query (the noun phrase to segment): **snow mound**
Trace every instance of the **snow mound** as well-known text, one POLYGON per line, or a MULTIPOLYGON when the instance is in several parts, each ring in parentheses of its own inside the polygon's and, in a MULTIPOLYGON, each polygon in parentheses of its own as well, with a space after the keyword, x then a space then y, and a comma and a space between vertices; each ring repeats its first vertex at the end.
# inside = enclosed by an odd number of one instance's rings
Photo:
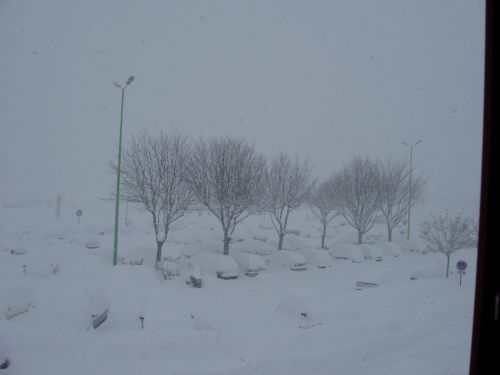
POLYGON ((55 275, 59 272, 60 268, 58 262, 52 261, 41 260, 37 262, 33 261, 27 262, 23 264, 23 274, 31 276, 40 277, 47 277, 55 275))
POLYGON ((423 241, 415 239, 410 239, 412 240, 398 240, 398 242, 400 246, 403 251, 412 251, 422 253, 426 253, 427 251, 427 247, 423 241))
POLYGON ((164 258, 161 263, 160 268, 165 280, 170 279, 175 276, 179 276, 180 274, 179 264, 177 262, 167 258, 164 258))
POLYGON ((392 256, 397 257, 401 255, 401 248, 398 244, 394 242, 384 241, 380 241, 375 244, 381 249, 383 254, 387 256, 392 256))
POLYGON ((271 231, 275 231, 275 229, 272 225, 264 224, 260 223, 262 224, 259 224, 259 228, 265 230, 271 231))
POLYGON ((193 324, 193 328, 197 331, 213 331, 217 333, 218 329, 214 320, 207 319, 206 317, 200 317, 199 314, 193 315, 195 314, 191 314, 191 319, 193 324))
POLYGON ((239 273, 238 266, 234 259, 230 256, 223 255, 219 254, 198 254, 188 259, 189 266, 199 265, 202 274, 207 275, 215 275, 220 278, 225 279, 233 279, 238 277, 239 273))
POLYGON ((233 256, 238 266, 243 273, 248 276, 255 276, 261 271, 265 270, 265 262, 264 258, 257 254, 245 253, 234 252, 233 256))
POLYGON ((190 265, 185 275, 185 280, 187 284, 192 286, 193 287, 197 288, 201 288, 203 283, 200 266, 197 264, 194 264, 190 265))
POLYGON ((136 247, 131 247, 127 253, 126 260, 125 258, 125 263, 127 263, 131 265, 142 265, 144 261, 144 254, 151 251, 152 250, 148 247, 144 246, 134 246, 136 247))
POLYGON ((66 234, 64 231, 55 229, 53 230, 51 230, 45 231, 43 238, 45 239, 56 240, 63 240, 66 238, 66 234))
POLYGON ((98 236, 93 234, 84 233, 82 234, 78 233, 73 235, 72 234, 70 242, 75 244, 79 246, 82 246, 88 249, 94 249, 99 248, 100 244, 98 236))
POLYGON ((332 263, 332 259, 328 251, 320 249, 303 249, 299 251, 306 259, 308 266, 313 267, 324 268, 331 267, 332 263))
POLYGON ((358 243, 358 237, 357 233, 351 233, 344 234, 340 236, 336 239, 336 242, 340 244, 348 244, 352 245, 358 243))
POLYGON ((290 294, 281 299, 278 303, 276 307, 275 311, 283 313, 287 315, 295 317, 306 318, 310 316, 310 309, 306 305, 303 298, 298 295, 290 294))
POLYGON ((109 312, 110 306, 109 300, 106 292, 102 289, 97 289, 91 294, 90 305, 90 312, 91 324, 95 330, 96 328, 106 320, 108 312, 109 312))
POLYGON ((288 268, 292 270, 303 270, 307 269, 306 257, 302 254, 294 251, 284 250, 278 250, 269 255, 268 260, 268 264, 274 266, 280 267, 284 267, 288 268))
POLYGON ((85 247, 88 249, 95 249, 100 247, 100 243, 98 238, 96 237, 91 237, 87 239, 85 243, 85 247))
POLYGON ((21 284, 20 285, 16 285, 9 288, 5 291, 5 294, 2 298, 2 304, 5 318, 9 320, 17 316, 27 312, 36 305, 35 300, 35 295, 34 291, 30 286, 21 284))
POLYGON ((254 241, 255 240, 262 241, 264 242, 267 241, 267 236, 261 235, 257 235, 257 234, 253 236, 254 241))
POLYGON ((381 249, 375 245, 369 244, 360 244, 358 246, 363 253, 365 259, 375 260, 378 261, 382 261, 383 259, 383 254, 381 249))
POLYGON ((19 241, 15 241, 3 240, 0 244, 0 248, 5 251, 11 253, 9 254, 17 255, 21 255, 26 253, 27 251, 26 247, 19 243, 19 241))
POLYGON ((364 261, 364 254, 357 246, 348 244, 336 244, 330 252, 331 256, 337 259, 346 259, 350 260, 355 263, 359 263, 364 261))
POLYGON ((307 247, 307 246, 301 238, 296 235, 287 235, 289 236, 285 236, 283 246, 284 249, 293 250, 297 250, 302 249, 307 247))

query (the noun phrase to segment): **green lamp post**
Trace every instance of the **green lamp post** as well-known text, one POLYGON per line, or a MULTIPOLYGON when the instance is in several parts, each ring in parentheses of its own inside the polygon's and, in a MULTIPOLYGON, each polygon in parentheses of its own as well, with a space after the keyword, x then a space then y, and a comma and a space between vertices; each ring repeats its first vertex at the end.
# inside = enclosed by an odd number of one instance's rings
POLYGON ((114 234, 113 257, 113 265, 117 265, 118 236, 119 214, 119 207, 120 185, 121 160, 122 130, 123 119, 124 101, 124 97, 126 88, 133 82, 135 78, 134 76, 130 76, 124 85, 119 83, 115 81, 114 85, 121 90, 121 113, 120 118, 119 137, 118 152, 117 175, 116 189, 115 204, 115 219, 114 234))

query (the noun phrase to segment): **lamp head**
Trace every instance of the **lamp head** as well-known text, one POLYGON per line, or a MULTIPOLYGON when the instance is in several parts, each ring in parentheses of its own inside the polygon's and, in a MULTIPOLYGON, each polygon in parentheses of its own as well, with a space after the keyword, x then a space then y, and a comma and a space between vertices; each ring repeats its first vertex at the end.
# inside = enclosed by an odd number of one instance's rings
POLYGON ((127 81, 126 84, 126 85, 130 85, 135 79, 135 78, 134 76, 130 76, 127 81))

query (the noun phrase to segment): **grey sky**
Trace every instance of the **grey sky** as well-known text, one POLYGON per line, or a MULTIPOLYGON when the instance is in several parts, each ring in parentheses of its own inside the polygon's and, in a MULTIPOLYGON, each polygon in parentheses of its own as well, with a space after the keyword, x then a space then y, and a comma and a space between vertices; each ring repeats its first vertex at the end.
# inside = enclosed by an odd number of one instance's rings
POLYGON ((141 129, 180 131, 194 137, 229 133, 246 137, 269 158, 282 150, 308 158, 319 178, 333 173, 355 155, 403 158, 409 151, 400 141, 424 140, 415 150, 415 169, 429 179, 429 194, 425 212, 447 208, 472 212, 477 208, 480 171, 483 71, 484 1, 460 0, 394 1, 223 1, 97 0, 77 1, 55 0, 0 0, 0 202, 31 198, 52 200, 60 192, 75 205, 109 195, 113 181, 107 165, 116 158, 120 94, 112 83, 134 74, 137 80, 127 89, 124 128, 126 138, 141 129))

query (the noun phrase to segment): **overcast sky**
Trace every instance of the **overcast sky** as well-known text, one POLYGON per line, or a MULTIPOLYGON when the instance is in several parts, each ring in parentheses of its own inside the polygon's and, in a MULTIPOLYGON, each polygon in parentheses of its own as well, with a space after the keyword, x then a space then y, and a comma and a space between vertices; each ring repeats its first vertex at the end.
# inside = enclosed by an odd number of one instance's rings
POLYGON ((98 203, 99 198, 109 196, 113 182, 107 163, 116 159, 119 118, 120 92, 111 83, 135 75, 136 81, 127 89, 125 103, 124 140, 142 129, 184 132, 192 137, 231 134, 245 137, 269 158, 282 150, 309 159, 318 178, 332 174, 356 155, 378 158, 405 158, 409 149, 401 143, 423 140, 414 153, 414 169, 428 179, 428 200, 421 213, 446 209, 474 213, 478 206, 482 125, 484 37, 484 1, 462 0, 295 1, 289 0, 236 1, 98 0, 75 1, 59 0, 0 0, 0 202, 31 199, 54 199, 59 192, 66 201, 77 205, 98 203))

